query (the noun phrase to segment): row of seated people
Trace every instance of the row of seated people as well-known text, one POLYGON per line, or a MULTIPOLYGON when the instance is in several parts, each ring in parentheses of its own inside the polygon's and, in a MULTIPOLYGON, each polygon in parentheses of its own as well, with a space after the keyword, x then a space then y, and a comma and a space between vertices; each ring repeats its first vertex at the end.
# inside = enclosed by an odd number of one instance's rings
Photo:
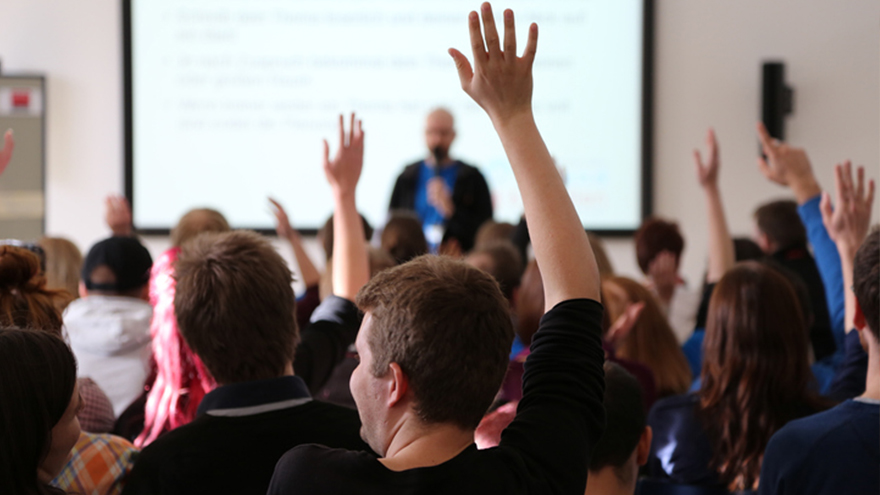
MULTIPOLYGON (((107 221, 115 235, 95 245, 78 264, 75 247, 55 239, 42 240, 36 254, 21 246, 0 246, 0 324, 0 386, 5 440, 0 453, 3 493, 186 493, 338 493, 344 490, 368 493, 635 493, 836 493, 876 493, 879 487, 880 327, 880 230, 868 234, 873 191, 860 168, 854 181, 849 164, 837 167, 837 205, 823 197, 803 151, 774 141, 760 128, 767 177, 791 188, 799 204, 779 203, 758 210, 759 248, 730 239, 720 197, 718 145, 710 130, 706 160, 696 154, 697 176, 706 198, 710 253, 705 285, 690 300, 676 272, 683 244, 673 225, 650 219, 637 234, 638 262, 648 277, 644 283, 615 275, 598 242, 589 242, 530 116, 531 67, 537 31, 531 27, 524 57, 503 57, 489 6, 483 6, 485 46, 476 13, 468 20, 475 45, 474 66, 454 51, 463 86, 493 119, 518 178, 529 225, 486 224, 469 254, 447 238, 443 257, 430 256, 417 219, 395 213, 379 235, 383 249, 368 248, 369 228, 357 213, 354 194, 360 173, 364 135, 353 115, 347 133, 341 120, 338 152, 323 162, 336 207, 324 234, 328 268, 322 276, 311 262, 281 206, 274 202, 278 235, 290 241, 306 290, 295 305, 290 269, 269 243, 253 233, 233 231, 219 212, 198 209, 184 216, 172 234, 173 247, 155 261, 131 232, 130 212, 124 200, 109 198, 107 221), (46 280, 66 271, 75 286, 64 292, 46 280), (692 313, 689 333, 678 330, 681 310, 692 313), (536 258, 524 264, 529 237, 536 258), (808 237, 818 262, 812 264, 804 236, 808 237)), ((505 33, 512 30, 512 13, 504 12, 505 33)), ((10 134, 0 159, 12 150, 10 134)))

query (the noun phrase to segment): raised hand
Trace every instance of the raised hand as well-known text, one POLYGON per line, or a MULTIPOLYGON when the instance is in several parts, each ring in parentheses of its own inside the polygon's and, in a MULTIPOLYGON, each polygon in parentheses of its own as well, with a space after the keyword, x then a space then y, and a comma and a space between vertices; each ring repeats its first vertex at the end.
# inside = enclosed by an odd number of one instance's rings
POLYGON ((853 181, 851 161, 835 165, 836 207, 832 207, 830 195, 823 191, 820 207, 823 221, 829 236, 838 246, 838 250, 844 250, 854 255, 866 237, 870 227, 870 220, 875 188, 874 180, 870 180, 866 191, 865 184, 864 167, 857 167, 857 182, 853 181))
POLYGON ((635 303, 630 303, 610 327, 605 337, 606 341, 613 346, 617 344, 627 336, 637 323, 640 316, 645 306, 645 302, 639 302, 635 303))
POLYGON ((537 46, 537 27, 534 23, 530 25, 526 47, 522 57, 516 57, 516 41, 513 12, 509 9, 504 11, 504 46, 502 51, 490 3, 483 3, 481 7, 485 40, 480 30, 480 17, 475 11, 469 14, 469 30, 474 62, 473 67, 461 52, 455 49, 449 49, 449 53, 455 61, 463 90, 486 111, 493 123, 497 126, 516 114, 531 112, 532 81, 532 68, 537 46))
POLYGON ((759 170, 769 180, 783 186, 790 187, 800 205, 821 192, 804 149, 790 146, 771 137, 763 124, 758 123, 758 132, 763 151, 767 158, 758 157, 759 170))
POLYGON ((268 199, 272 206, 271 209, 276 221, 276 234, 280 237, 287 239, 296 234, 290 223, 288 216, 281 204, 271 197, 268 199))
POLYGON ((345 129, 343 115, 339 115, 339 141, 338 148, 334 157, 330 160, 330 148, 326 138, 324 142, 324 169, 325 175, 335 194, 339 195, 354 194, 362 169, 364 145, 364 134, 361 120, 355 121, 355 115, 353 112, 350 117, 350 125, 347 133, 345 129))
POLYGON ((717 186, 717 182, 719 169, 719 151, 714 131, 711 127, 707 132, 706 140, 707 152, 707 161, 703 162, 702 157, 698 148, 693 151, 697 176, 699 182, 702 187, 717 186))
POLYGON ((1 175, 11 160, 12 154, 14 148, 14 144, 13 133, 12 129, 8 129, 4 136, 4 145, 2 149, 0 149, 0 175, 1 175))
POLYGON ((105 222, 111 230, 114 236, 130 236, 132 233, 132 215, 130 205, 125 197, 116 195, 112 195, 105 198, 105 222))

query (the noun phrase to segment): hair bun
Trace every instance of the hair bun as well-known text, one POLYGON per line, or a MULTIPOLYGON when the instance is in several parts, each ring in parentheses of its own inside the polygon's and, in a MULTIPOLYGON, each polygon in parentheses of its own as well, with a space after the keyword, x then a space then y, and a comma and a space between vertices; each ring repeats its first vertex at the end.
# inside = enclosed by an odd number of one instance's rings
POLYGON ((41 275, 40 261, 38 256, 27 249, 15 246, 3 245, 0 249, 0 289, 7 290, 17 289, 28 292, 39 290, 45 285, 45 277, 41 275))

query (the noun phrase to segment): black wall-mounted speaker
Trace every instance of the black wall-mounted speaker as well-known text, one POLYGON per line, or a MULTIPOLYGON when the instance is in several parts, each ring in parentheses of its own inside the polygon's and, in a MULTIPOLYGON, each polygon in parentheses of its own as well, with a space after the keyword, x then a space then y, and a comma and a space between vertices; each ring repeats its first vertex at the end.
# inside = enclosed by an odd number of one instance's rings
POLYGON ((771 136, 782 141, 785 137, 785 125, 784 118, 793 112, 793 89, 785 84, 785 65, 781 62, 764 62, 762 70, 762 120, 771 136))

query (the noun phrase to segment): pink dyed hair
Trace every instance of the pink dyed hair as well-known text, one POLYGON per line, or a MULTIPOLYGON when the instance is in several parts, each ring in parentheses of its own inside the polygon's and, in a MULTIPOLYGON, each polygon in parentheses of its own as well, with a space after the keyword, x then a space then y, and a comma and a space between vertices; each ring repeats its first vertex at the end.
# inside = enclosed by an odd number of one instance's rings
POLYGON ((153 357, 156 364, 156 377, 146 400, 144 429, 134 442, 139 448, 145 447, 165 432, 186 424, 194 419, 198 407, 205 394, 215 388, 216 384, 199 358, 192 351, 179 333, 173 304, 175 295, 174 264, 180 251, 178 246, 164 252, 153 265, 150 284, 150 302, 154 310, 151 327, 153 357))

